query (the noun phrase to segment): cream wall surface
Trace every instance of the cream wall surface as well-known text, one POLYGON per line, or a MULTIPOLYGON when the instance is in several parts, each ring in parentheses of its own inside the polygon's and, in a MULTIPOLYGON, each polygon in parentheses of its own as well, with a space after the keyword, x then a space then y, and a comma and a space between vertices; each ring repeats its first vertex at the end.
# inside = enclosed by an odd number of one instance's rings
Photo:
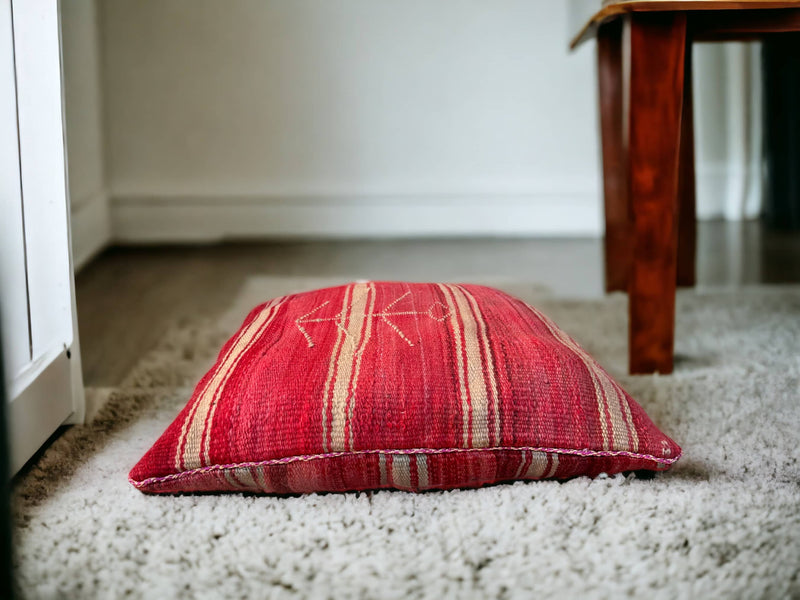
POLYGON ((568 3, 516 0, 487 3, 475 0, 333 1, 312 0, 215 2, 210 0, 114 1, 103 3, 109 179, 116 225, 122 237, 211 237, 215 234, 316 233, 351 235, 437 233, 595 233, 599 226, 597 141, 593 51, 590 45, 573 56, 568 53, 568 3))
MULTIPOLYGON (((571 55, 567 43, 589 8, 587 1, 499 0, 489 3, 476 0, 238 0, 223 3, 212 0, 108 0, 97 4, 99 47, 91 36, 93 0, 65 1, 65 61, 71 164, 74 204, 104 161, 113 238, 133 242, 211 240, 227 237, 433 235, 599 235, 602 231, 594 46, 590 42, 571 55), (96 61, 101 61, 99 94, 92 78, 96 61), (71 63, 89 70, 70 81, 71 63), (102 114, 102 133, 89 116, 102 114), (103 136, 105 152, 94 151, 103 136)), ((732 165, 729 127, 749 105, 742 98, 731 107, 725 78, 730 66, 720 46, 696 46, 696 72, 699 215, 706 217, 726 215, 731 175, 757 172, 757 161, 732 165)))

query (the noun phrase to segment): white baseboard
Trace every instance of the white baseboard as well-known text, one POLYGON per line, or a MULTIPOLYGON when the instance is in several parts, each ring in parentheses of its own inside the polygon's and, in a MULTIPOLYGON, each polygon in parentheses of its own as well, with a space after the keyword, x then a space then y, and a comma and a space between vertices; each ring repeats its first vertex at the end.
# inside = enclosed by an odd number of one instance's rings
MULTIPOLYGON (((599 192, 547 190, 525 194, 404 195, 226 196, 172 195, 118 195, 109 200, 110 229, 91 229, 84 238, 84 243, 94 240, 94 252, 109 242, 140 244, 204 243, 230 239, 276 239, 477 236, 603 236, 602 202, 599 192)), ((722 163, 697 165, 698 219, 730 218, 732 179, 744 177, 730 165, 722 163)), ((102 221, 104 207, 96 202, 80 211, 102 221)), ((80 255, 76 247, 76 258, 92 256, 84 250, 80 255)))
POLYGON ((78 202, 73 200, 71 215, 71 235, 73 250, 73 258, 74 268, 76 272, 85 265, 111 242, 111 222, 107 194, 103 192, 98 192, 90 197, 78 202))
POLYGON ((729 167, 724 164, 708 164, 704 165, 697 165, 696 172, 697 216, 700 220, 718 219, 724 215, 729 183, 729 167))
POLYGON ((697 218, 701 220, 724 219, 734 221, 752 219, 760 215, 761 205, 760 165, 737 165, 724 163, 698 164, 696 177, 697 195, 697 218))
POLYGON ((598 194, 590 192, 573 193, 509 195, 325 196, 297 197, 260 196, 250 197, 142 196, 113 197, 110 204, 113 236, 115 241, 125 243, 170 243, 207 242, 225 239, 270 238, 306 238, 464 236, 602 236, 602 210, 598 194))

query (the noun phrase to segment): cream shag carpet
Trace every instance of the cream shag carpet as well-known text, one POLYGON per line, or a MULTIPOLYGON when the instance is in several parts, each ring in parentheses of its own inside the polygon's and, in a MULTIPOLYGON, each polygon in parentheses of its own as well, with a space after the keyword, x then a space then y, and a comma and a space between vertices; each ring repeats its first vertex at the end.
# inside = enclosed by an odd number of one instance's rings
POLYGON ((259 278, 249 282, 220 321, 186 320, 165 331, 159 347, 143 358, 118 390, 90 390, 90 398, 108 400, 91 425, 71 428, 15 483, 17 579, 23 597, 274 598, 498 598, 635 596, 653 598, 800 597, 800 287, 679 293, 677 315, 677 364, 674 376, 626 376, 626 299, 621 295, 595 301, 559 301, 530 285, 498 285, 542 308, 615 374, 660 427, 684 447, 684 458, 670 471, 649 480, 623 477, 509 484, 480 489, 418 494, 391 492, 274 497, 234 495, 145 496, 129 485, 126 473, 166 427, 190 395, 192 384, 211 364, 217 350, 252 305, 269 297, 340 282, 259 278))

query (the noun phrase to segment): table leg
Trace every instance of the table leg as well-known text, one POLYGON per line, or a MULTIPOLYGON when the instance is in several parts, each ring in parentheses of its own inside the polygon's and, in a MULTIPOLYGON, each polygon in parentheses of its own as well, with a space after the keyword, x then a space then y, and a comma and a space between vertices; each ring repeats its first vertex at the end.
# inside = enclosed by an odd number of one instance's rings
POLYGON ((605 284, 607 292, 627 290, 631 256, 631 213, 628 198, 628 190, 623 133, 623 74, 622 51, 622 21, 617 19, 600 27, 597 34, 598 48, 598 75, 602 152, 605 229, 604 249, 605 257, 605 284))
POLYGON ((687 40, 686 14, 679 12, 667 13, 634 13, 625 18, 624 49, 627 54, 624 82, 627 95, 627 125, 629 190, 633 216, 633 249, 629 283, 629 366, 631 373, 672 372, 673 352, 677 253, 678 171, 681 130, 681 116, 684 98, 684 71, 687 40))
POLYGON ((683 103, 681 127, 678 192, 679 196, 677 278, 677 286, 694 286, 696 279, 696 234, 697 230, 694 137, 693 93, 692 76, 692 43, 690 38, 686 45, 683 103))

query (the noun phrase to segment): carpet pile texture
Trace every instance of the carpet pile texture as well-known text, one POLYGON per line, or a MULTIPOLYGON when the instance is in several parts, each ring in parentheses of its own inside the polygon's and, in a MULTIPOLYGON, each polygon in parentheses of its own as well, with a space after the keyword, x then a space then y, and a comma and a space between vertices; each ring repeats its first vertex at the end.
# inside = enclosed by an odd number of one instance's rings
POLYGON ((140 597, 489 598, 650 596, 660 597, 799 597, 800 585, 800 287, 755 287, 735 291, 683 291, 678 296, 675 374, 668 376, 626 376, 627 301, 621 294, 592 302, 553 299, 534 285, 490 283, 537 306, 574 337, 616 377, 662 429, 683 447, 684 457, 669 471, 646 480, 632 475, 499 485, 480 489, 415 494, 395 491, 282 497, 233 494, 221 495, 147 496, 128 484, 127 472, 176 415, 226 339, 255 304, 275 296, 340 282, 255 277, 233 300, 229 311, 218 319, 190 318, 174 324, 117 389, 87 389, 91 401, 103 404, 90 424, 66 430, 14 483, 17 586, 22 597, 140 597))

